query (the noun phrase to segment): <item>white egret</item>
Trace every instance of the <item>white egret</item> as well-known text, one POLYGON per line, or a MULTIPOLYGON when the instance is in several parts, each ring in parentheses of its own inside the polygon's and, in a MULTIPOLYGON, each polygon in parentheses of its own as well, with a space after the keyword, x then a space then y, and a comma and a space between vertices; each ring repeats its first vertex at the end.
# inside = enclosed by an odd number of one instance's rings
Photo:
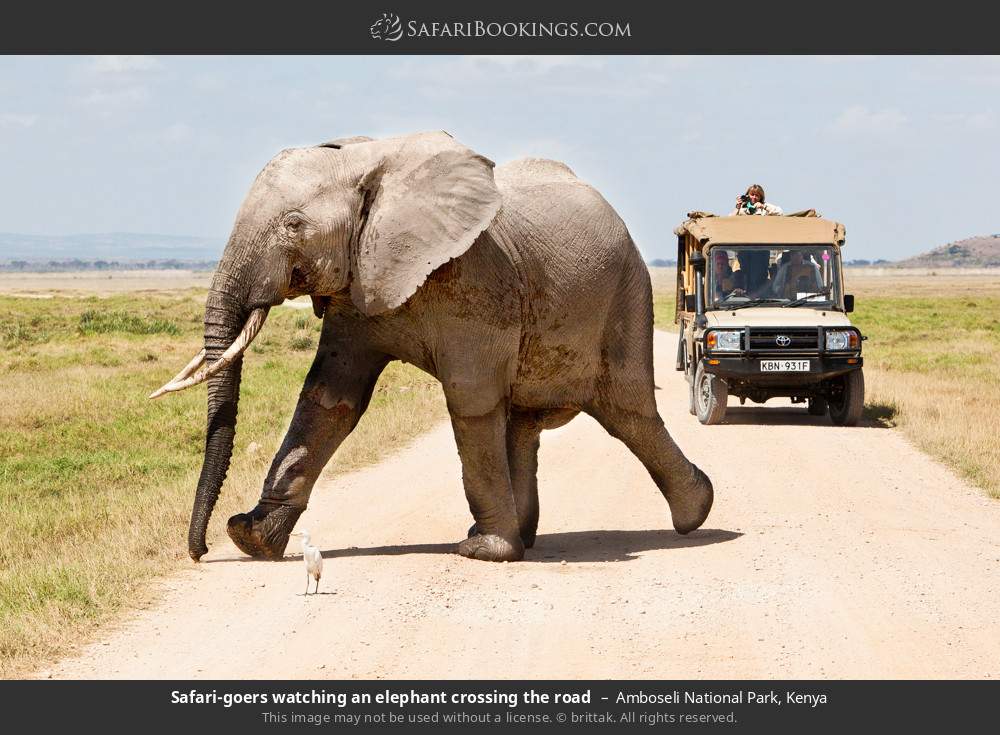
POLYGON ((292 535, 301 537, 301 542, 303 558, 306 567, 307 579, 307 585, 305 594, 308 595, 309 582, 310 576, 316 580, 316 587, 315 592, 318 593, 318 588, 323 566, 323 558, 319 548, 310 544, 310 536, 308 531, 304 529, 302 531, 294 533, 292 535))

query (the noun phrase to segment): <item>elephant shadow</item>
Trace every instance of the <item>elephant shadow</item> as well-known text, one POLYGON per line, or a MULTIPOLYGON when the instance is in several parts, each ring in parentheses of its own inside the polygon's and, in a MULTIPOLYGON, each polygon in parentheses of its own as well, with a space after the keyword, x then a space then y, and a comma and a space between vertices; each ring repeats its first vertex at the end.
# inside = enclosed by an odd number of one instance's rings
MULTIPOLYGON (((744 534, 720 529, 706 529, 702 528, 683 536, 671 530, 595 530, 540 534, 533 548, 528 550, 522 563, 617 562, 635 560, 641 552, 695 547, 731 541, 744 534)), ((325 559, 368 556, 392 556, 414 554, 455 554, 456 544, 442 544, 415 544, 327 550, 321 553, 325 559)))

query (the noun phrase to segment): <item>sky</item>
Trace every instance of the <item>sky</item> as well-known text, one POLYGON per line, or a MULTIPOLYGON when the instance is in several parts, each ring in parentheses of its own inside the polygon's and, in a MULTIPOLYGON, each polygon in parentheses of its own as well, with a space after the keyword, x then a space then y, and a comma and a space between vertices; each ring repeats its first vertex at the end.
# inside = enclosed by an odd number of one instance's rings
POLYGON ((590 56, 328 56, 292 57, 0 56, 0 232, 58 235, 109 232, 210 236, 225 241, 239 205, 257 172, 280 150, 352 135, 386 136, 440 129, 499 164, 526 155, 562 160, 617 208, 646 259, 674 257, 677 243, 672 231, 691 209, 728 213, 737 195, 756 182, 787 212, 810 208, 846 224, 848 259, 903 258, 960 238, 1000 232, 1000 57, 590 56))

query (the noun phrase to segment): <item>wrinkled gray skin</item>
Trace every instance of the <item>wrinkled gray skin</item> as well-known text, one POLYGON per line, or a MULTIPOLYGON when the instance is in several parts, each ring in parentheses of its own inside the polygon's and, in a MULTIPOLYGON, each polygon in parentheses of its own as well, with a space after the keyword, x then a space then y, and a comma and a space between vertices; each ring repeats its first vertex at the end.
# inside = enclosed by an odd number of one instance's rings
MULTIPOLYGON (((442 132, 373 141, 359 138, 281 152, 259 174, 243 204, 213 280, 204 315, 207 361, 215 361, 235 338, 251 310, 308 293, 323 321, 322 336, 290 427, 268 473, 256 508, 230 518, 227 531, 240 549, 253 557, 280 558, 321 470, 364 413, 381 370, 392 360, 408 361, 437 378, 443 386, 461 460, 465 491, 475 524, 457 549, 463 556, 492 561, 519 560, 535 540, 539 509, 536 475, 540 431, 564 424, 583 410, 639 457, 668 501, 676 531, 684 534, 702 525, 714 496, 709 478, 685 458, 665 428, 654 403, 651 288, 647 270, 623 222, 605 200, 558 161, 519 160, 498 168, 442 132)), ((209 380, 206 450, 189 532, 189 552, 196 561, 206 552, 205 529, 230 463, 236 422, 242 358, 209 380)))

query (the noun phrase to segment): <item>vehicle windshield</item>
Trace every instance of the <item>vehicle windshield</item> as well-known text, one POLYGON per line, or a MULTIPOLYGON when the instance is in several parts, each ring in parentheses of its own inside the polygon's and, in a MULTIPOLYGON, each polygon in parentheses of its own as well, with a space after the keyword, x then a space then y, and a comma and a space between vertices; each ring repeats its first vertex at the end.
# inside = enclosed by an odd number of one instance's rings
POLYGON ((716 246, 708 253, 706 305, 710 309, 726 309, 742 306, 790 307, 836 309, 840 303, 840 259, 836 248, 829 246, 777 245, 734 246, 716 246))

